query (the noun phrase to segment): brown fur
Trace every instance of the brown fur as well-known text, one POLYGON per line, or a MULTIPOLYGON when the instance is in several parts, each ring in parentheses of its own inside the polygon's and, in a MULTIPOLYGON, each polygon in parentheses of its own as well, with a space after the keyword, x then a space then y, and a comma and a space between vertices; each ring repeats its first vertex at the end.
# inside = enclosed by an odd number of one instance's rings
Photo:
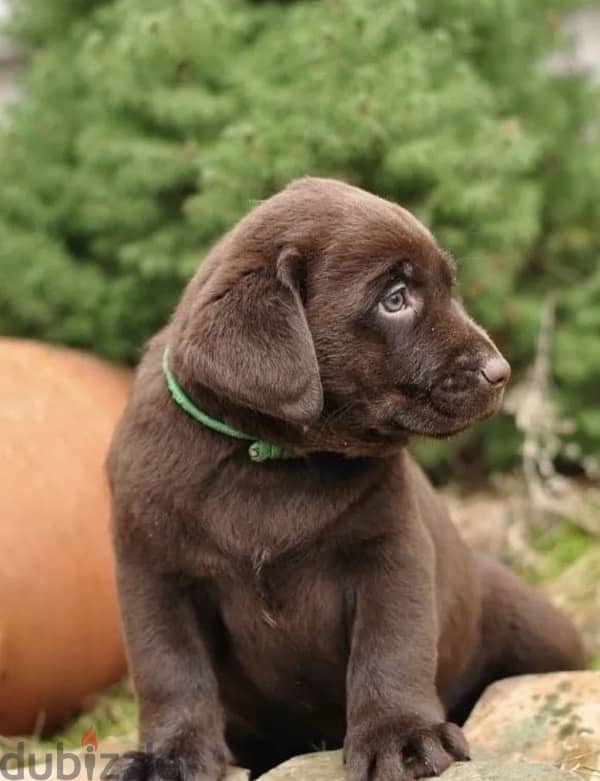
POLYGON ((320 747, 343 746, 350 781, 396 781, 435 774, 469 753, 459 723, 487 682, 506 675, 582 667, 583 659, 579 638, 565 617, 499 565, 472 554, 459 537, 431 486, 403 447, 412 433, 445 437, 496 411, 509 373, 488 335, 470 320, 453 294, 453 266, 424 226, 403 209, 350 186, 329 180, 303 179, 258 206, 216 246, 186 290, 170 324, 150 342, 109 455, 119 592, 132 673, 140 706, 142 751, 126 766, 130 778, 177 777, 217 781, 230 758, 258 772, 294 754, 320 747), (167 343, 175 376, 196 404, 214 417, 251 434, 298 451, 299 458, 254 464, 247 456, 248 443, 217 434, 191 419, 169 397, 159 365, 167 343), (390 312, 389 291, 402 284, 400 311, 390 312), (500 370, 500 381, 490 382, 481 374, 491 362, 500 370))

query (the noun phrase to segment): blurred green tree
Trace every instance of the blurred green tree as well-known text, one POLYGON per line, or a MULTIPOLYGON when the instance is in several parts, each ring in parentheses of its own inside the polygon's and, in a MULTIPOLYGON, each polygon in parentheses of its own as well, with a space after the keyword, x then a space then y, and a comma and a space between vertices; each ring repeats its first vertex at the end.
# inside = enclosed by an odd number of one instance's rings
MULTIPOLYGON (((0 136, 0 331, 91 348, 110 358, 134 362, 145 339, 167 319, 180 290, 211 243, 258 200, 305 173, 338 176, 397 201, 416 212, 458 258, 462 292, 473 315, 483 322, 518 369, 532 361, 541 303, 550 290, 559 298, 553 371, 560 413, 576 420, 576 437, 586 451, 599 446, 600 324, 600 149, 597 120, 598 96, 580 78, 550 76, 540 63, 559 39, 558 14, 574 5, 568 0, 316 0, 286 3, 238 0, 18 0, 12 27, 32 55, 21 98, 0 136)), ((443 466, 461 455, 498 468, 510 464, 517 455, 518 435, 506 416, 443 449, 429 448, 424 455, 431 465, 443 466)))

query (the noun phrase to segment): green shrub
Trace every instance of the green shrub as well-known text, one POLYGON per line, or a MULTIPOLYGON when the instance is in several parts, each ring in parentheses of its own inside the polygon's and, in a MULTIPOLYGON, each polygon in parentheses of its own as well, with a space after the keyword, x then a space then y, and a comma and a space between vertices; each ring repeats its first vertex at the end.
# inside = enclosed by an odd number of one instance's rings
MULTIPOLYGON (((459 260, 462 291, 471 312, 484 323, 518 369, 533 360, 540 304, 550 290, 559 297, 553 370, 560 412, 577 420, 577 437, 587 450, 600 444, 600 413, 594 404, 600 379, 600 299, 599 230, 600 145, 590 119, 599 105, 590 88, 574 78, 550 78, 539 63, 557 40, 557 13, 569 6, 568 0, 311 0, 293 3, 255 2, 248 0, 52 0, 20 0, 15 27, 32 54, 22 98, 0 140, 0 330, 94 349, 109 358, 134 362, 145 339, 166 320, 182 287, 211 243, 253 204, 297 176, 308 173, 340 176, 414 209, 459 260)), ((470 462, 502 467, 515 460, 519 440, 506 417, 427 455, 431 465, 466 454, 470 462)))

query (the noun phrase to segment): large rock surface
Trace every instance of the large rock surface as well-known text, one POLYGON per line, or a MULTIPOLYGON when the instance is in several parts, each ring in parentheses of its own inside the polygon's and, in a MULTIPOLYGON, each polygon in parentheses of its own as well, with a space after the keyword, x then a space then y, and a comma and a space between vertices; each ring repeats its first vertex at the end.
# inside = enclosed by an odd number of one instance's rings
POLYGON ((589 671, 525 676, 500 681, 490 686, 478 702, 465 727, 474 757, 533 762, 543 762, 573 770, 585 778, 598 778, 600 771, 600 672, 589 671))
MULTIPOLYGON (((569 771, 546 765, 495 761, 475 761, 467 763, 456 763, 443 774, 444 781, 581 781, 581 777, 569 771)), ((316 753, 295 757, 260 777, 260 781, 347 781, 340 751, 316 753)), ((110 739, 102 742, 94 754, 93 765, 85 766, 85 752, 78 753, 74 764, 72 759, 65 766, 74 781, 101 781, 110 770, 107 766, 110 757, 135 748, 133 739, 110 739)), ((61 781, 57 769, 56 755, 49 755, 47 762, 24 770, 23 781, 33 781, 43 777, 49 781, 61 781)), ((239 768, 231 768, 223 781, 249 781, 249 772, 239 768)))
MULTIPOLYGON (((484 761, 482 762, 457 763, 450 767, 441 777, 445 781, 582 781, 576 774, 553 767, 539 764, 509 763, 498 761, 484 761)), ((260 781, 345 781, 346 777, 343 766, 341 751, 322 752, 295 757, 260 777, 260 781)))
POLYGON ((109 530, 109 498, 102 467, 114 425, 124 406, 129 385, 128 374, 82 353, 21 340, 0 339, 0 473, 3 479, 0 494, 0 682, 0 735, 47 731, 69 716, 90 694, 117 680, 126 669, 113 581, 113 564, 109 530))

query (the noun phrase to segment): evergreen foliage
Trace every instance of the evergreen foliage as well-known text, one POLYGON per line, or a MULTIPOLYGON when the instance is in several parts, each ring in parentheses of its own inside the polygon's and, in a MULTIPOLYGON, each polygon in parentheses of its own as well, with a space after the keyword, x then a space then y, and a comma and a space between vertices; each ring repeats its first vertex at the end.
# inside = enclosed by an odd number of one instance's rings
MULTIPOLYGON (((532 362, 541 301, 553 290, 559 304, 552 377, 561 412, 577 421, 576 436, 586 451, 599 447, 600 325, 600 148, 596 124, 598 97, 580 79, 550 77, 539 64, 557 40, 557 14, 570 7, 569 0, 314 0, 282 3, 243 0, 21 0, 15 6, 14 31, 32 54, 20 101, 0 137, 0 331, 90 348, 112 359, 134 362, 145 339, 167 319, 180 290, 212 242, 257 201, 304 173, 338 176, 397 201, 416 212, 458 258, 462 292, 472 314, 483 322, 518 369, 532 362)), ((500 468, 516 458, 518 440, 509 420, 502 417, 443 452, 463 451, 500 468)))

